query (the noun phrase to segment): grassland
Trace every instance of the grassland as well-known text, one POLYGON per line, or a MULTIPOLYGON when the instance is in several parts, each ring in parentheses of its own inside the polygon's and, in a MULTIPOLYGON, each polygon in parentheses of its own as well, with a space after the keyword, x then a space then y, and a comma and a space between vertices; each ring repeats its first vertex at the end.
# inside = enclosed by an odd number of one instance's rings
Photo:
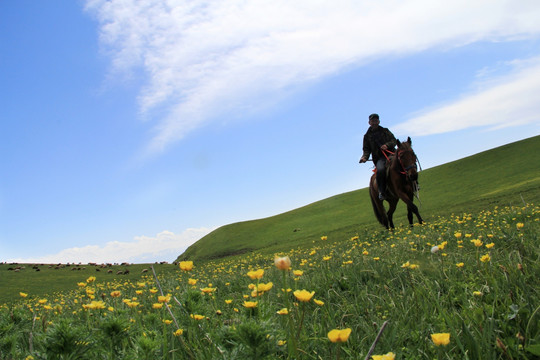
MULTIPOLYGON (((507 145, 450 163, 422 171, 419 177, 422 189, 420 194, 421 204, 420 211, 425 220, 429 222, 441 216, 448 216, 454 213, 477 211, 497 205, 518 205, 527 202, 540 203, 540 135, 519 142, 507 145)), ((335 238, 346 238, 370 230, 377 230, 381 227, 374 219, 367 188, 363 189, 334 196, 294 210, 268 218, 230 224, 217 229, 187 249, 177 260, 188 259, 200 261, 211 258, 216 258, 256 250, 265 250, 269 252, 287 250, 294 246, 308 245, 323 232, 335 238)), ((405 206, 400 202, 396 214, 396 225, 407 223, 405 206)), ((440 151, 451 151, 451 149, 434 149, 440 151)), ((369 179, 365 179, 366 186, 369 179)))

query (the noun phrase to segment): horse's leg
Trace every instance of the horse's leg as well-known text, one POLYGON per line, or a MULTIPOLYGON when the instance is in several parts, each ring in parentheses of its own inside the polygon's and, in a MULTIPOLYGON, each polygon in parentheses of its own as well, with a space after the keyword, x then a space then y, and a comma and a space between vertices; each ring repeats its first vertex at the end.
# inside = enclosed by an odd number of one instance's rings
POLYGON ((391 199, 393 200, 388 200, 389 204, 390 204, 389 209, 387 213, 388 222, 391 229, 394 229, 393 216, 394 213, 396 209, 398 201, 398 199, 391 199))
POLYGON ((407 207, 409 224, 412 225, 412 214, 414 213, 416 216, 420 224, 424 223, 419 213, 418 207, 413 203, 413 194, 406 194, 408 193, 402 191, 398 191, 397 194, 400 199, 404 202, 406 203, 407 207))

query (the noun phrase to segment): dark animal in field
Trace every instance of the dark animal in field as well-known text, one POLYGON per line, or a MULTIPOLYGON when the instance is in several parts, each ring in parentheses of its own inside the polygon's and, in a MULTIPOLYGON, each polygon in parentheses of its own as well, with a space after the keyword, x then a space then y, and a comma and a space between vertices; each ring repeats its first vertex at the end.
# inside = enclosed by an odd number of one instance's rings
POLYGON ((397 149, 395 153, 389 156, 387 166, 387 183, 386 200, 389 204, 389 208, 386 212, 383 201, 379 199, 379 195, 378 186, 376 180, 376 174, 373 174, 370 180, 369 192, 374 212, 377 219, 381 224, 387 228, 394 228, 393 217, 397 204, 400 199, 407 205, 407 218, 411 227, 413 224, 413 214, 415 214, 420 224, 423 223, 417 206, 413 203, 414 193, 417 188, 417 181, 418 177, 417 168, 417 158, 411 146, 412 142, 409 136, 407 141, 402 143, 397 139, 397 149))

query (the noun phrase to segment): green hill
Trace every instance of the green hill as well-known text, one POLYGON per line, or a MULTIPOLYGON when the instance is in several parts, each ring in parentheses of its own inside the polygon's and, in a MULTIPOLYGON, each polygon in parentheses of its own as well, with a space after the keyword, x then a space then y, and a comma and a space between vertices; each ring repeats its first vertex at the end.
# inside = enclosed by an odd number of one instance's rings
MULTIPOLYGON (((422 188, 420 194, 421 205, 420 212, 427 222, 440 216, 455 213, 466 213, 499 205, 513 205, 539 202, 540 196, 540 135, 500 147, 449 163, 422 171, 419 177, 422 188)), ((372 210, 367 188, 334 196, 294 210, 267 218, 230 224, 217 229, 190 246, 185 252, 178 257, 177 261, 188 259, 201 261, 238 254, 255 250, 262 250, 272 252, 286 251, 299 246, 312 244, 313 240, 325 235, 331 240, 343 240, 366 231, 383 228, 376 221, 372 210)), ((405 203, 399 202, 394 222, 397 226, 407 224, 405 203)))

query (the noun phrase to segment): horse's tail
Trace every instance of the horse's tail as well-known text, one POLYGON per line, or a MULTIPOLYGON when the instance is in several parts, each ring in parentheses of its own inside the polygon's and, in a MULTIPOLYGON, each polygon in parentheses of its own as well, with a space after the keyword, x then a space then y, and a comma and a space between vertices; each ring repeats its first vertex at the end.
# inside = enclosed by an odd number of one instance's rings
POLYGON ((374 182, 373 177, 375 176, 374 174, 370 182, 370 189, 369 187, 370 197, 374 213, 379 223, 387 228, 387 224, 385 224, 385 218, 384 207, 381 214, 380 204, 376 202, 375 197, 378 196, 378 192, 376 190, 374 186, 374 182))
POLYGON ((378 205, 373 197, 374 196, 370 196, 372 205, 374 212, 375 215, 378 221, 381 225, 386 226, 384 222, 384 215, 382 214, 381 213, 379 208, 378 205))

